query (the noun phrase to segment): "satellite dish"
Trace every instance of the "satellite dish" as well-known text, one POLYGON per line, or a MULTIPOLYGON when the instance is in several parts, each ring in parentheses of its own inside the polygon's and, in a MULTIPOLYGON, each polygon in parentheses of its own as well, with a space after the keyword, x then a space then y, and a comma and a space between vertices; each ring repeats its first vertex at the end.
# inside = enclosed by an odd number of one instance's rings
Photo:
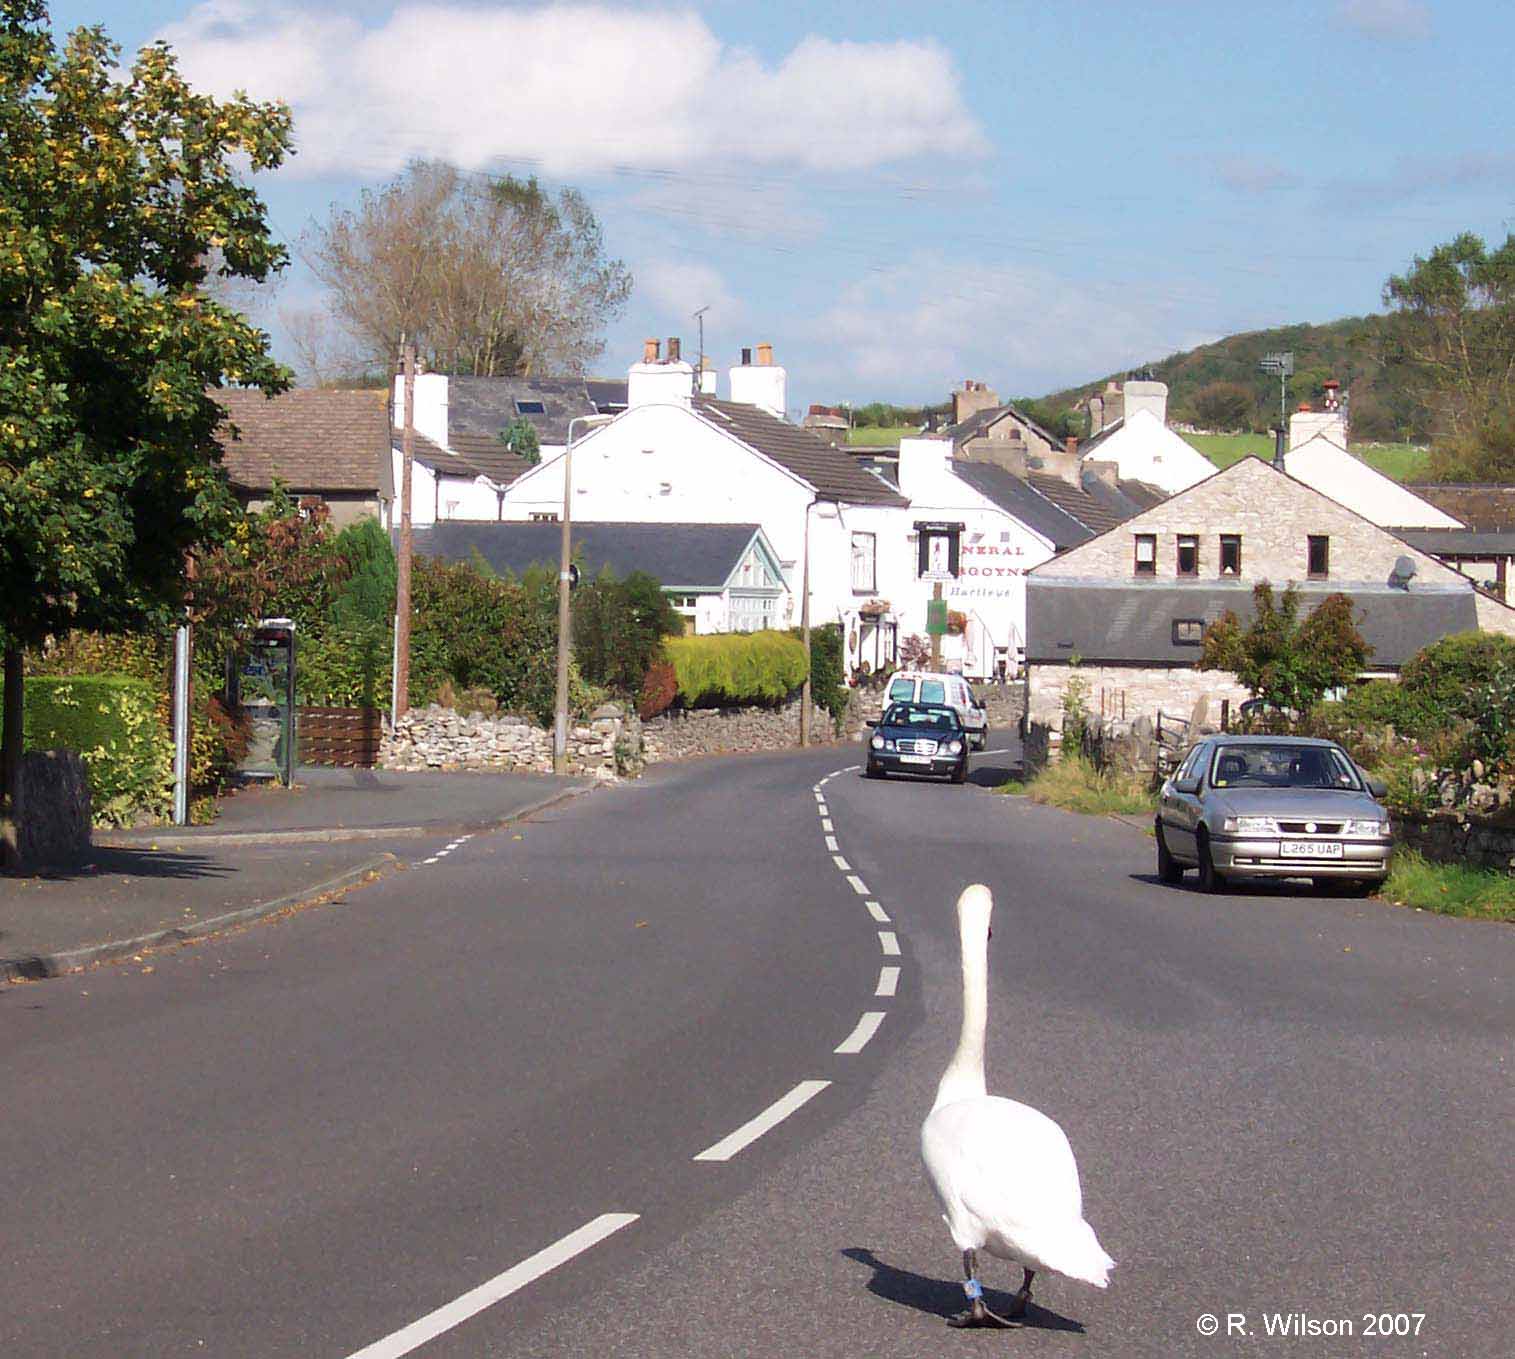
POLYGON ((1407 588, 1418 570, 1413 559, 1405 555, 1399 555, 1390 574, 1390 585, 1399 588, 1407 588))

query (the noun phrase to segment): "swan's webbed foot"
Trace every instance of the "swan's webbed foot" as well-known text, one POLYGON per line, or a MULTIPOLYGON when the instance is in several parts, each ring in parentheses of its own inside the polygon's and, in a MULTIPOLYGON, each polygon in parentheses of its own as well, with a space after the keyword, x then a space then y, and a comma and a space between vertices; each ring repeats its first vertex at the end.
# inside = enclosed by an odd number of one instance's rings
POLYGON ((980 1298, 974 1298, 970 1308, 947 1318, 947 1324, 955 1328, 1009 1328, 1014 1326, 1013 1322, 988 1308, 980 1298))

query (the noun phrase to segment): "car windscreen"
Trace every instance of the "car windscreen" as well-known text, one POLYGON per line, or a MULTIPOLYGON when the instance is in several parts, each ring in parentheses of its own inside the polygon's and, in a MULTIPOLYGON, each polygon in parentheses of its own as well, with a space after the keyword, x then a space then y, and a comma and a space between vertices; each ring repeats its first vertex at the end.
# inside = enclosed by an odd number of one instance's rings
POLYGON ((960 724, 952 710, 908 704, 897 704, 890 707, 884 718, 884 725, 929 728, 951 734, 960 730, 960 724))
POLYGON ((1303 746, 1285 743, 1273 744, 1220 744, 1216 750, 1211 770, 1211 784, 1217 788, 1300 788, 1360 791, 1362 786, 1350 761, 1340 749, 1327 746, 1303 746))

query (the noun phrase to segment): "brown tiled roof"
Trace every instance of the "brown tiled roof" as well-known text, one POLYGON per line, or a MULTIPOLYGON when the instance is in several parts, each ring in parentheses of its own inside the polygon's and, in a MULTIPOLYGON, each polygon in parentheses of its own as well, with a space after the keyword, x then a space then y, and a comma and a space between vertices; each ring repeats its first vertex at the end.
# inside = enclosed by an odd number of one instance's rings
POLYGON ((810 432, 790 424, 753 405, 697 396, 692 399, 695 411, 810 484, 821 497, 856 504, 905 506, 909 503, 898 491, 855 463, 847 453, 822 441, 810 432))
POLYGON ((449 431, 449 446, 490 479, 501 485, 508 485, 530 467, 521 455, 508 451, 497 435, 449 431))
POLYGON ((313 388, 293 390, 269 399, 256 389, 226 389, 209 393, 225 410, 237 436, 224 423, 219 433, 224 465, 232 485, 252 492, 269 490, 276 476, 296 492, 359 491, 377 493, 390 446, 389 419, 385 392, 313 388))
POLYGON ((1102 503, 1082 488, 1074 485, 1053 474, 1029 471, 1024 478, 1036 491, 1059 508, 1098 534, 1113 528, 1126 517, 1102 503))
POLYGON ((1504 484, 1407 484, 1405 489, 1425 500, 1475 530, 1496 532, 1515 530, 1515 486, 1504 484))
MULTIPOLYGON (((446 475, 472 478, 481 474, 483 470, 470 459, 463 458, 439 445, 416 430, 412 436, 412 454, 414 458, 435 469, 439 469, 446 475)), ((392 446, 397 451, 403 450, 403 431, 396 429, 392 436, 392 446)))

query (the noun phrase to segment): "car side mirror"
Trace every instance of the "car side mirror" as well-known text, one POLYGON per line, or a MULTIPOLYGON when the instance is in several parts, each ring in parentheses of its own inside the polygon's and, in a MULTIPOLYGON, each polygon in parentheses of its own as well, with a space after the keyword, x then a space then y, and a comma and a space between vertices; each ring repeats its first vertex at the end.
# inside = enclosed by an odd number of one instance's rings
POLYGON ((1196 778, 1188 778, 1174 781, 1173 786, 1176 791, 1185 794, 1197 794, 1200 789, 1200 780, 1196 778))
POLYGON ((1385 781, 1377 777, 1367 776, 1365 782, 1370 795, 1380 801, 1388 795, 1388 788, 1385 781))

